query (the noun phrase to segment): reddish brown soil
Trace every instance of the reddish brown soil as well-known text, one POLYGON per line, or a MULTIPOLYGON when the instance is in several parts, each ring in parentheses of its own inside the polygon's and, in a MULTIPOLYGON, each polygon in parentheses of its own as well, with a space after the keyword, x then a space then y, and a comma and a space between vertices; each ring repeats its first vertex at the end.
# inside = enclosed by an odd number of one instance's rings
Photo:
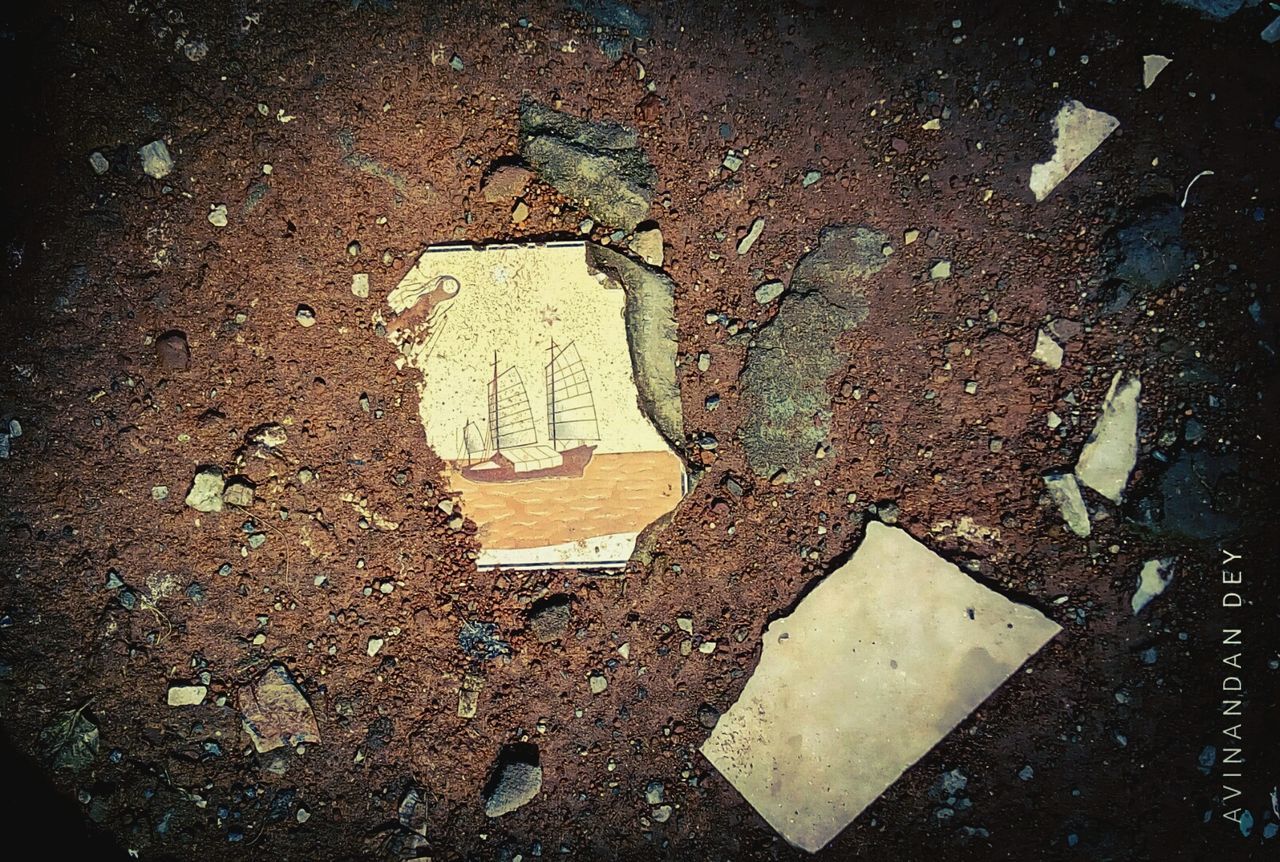
POLYGON ((2 567, 0 708, 25 802, 6 808, 10 833, 55 842, 91 822, 87 859, 128 847, 144 858, 348 859, 380 855, 407 785, 424 788, 433 859, 551 858, 800 859, 699 756, 701 705, 727 710, 752 668, 762 627, 855 547, 867 502, 896 501, 900 525, 983 580, 1060 620, 1065 632, 819 855, 831 859, 1260 859, 1267 793, 1280 779, 1275 758, 1275 587, 1263 585, 1277 542, 1258 497, 1245 498, 1248 534, 1227 546, 1246 557, 1249 701, 1243 802, 1257 820, 1250 840, 1221 816, 1221 781, 1196 769, 1204 745, 1221 747, 1218 548, 1150 538, 1116 515, 1077 541, 1042 497, 1041 472, 1073 462, 1115 367, 1143 372, 1143 455, 1193 407, 1217 449, 1237 452, 1264 490, 1274 479, 1275 366, 1247 309, 1276 321, 1277 62, 1256 9, 1218 26, 1155 3, 868 4, 852 15, 804 4, 646 4, 655 29, 639 57, 610 63, 582 19, 553 2, 457 4, 175 3, 41 3, 3 13, 9 81, 0 415, 25 429, 0 469, 2 567), (439 508, 441 464, 422 442, 413 376, 395 371, 393 346, 372 331, 378 304, 428 242, 572 235, 582 215, 543 185, 529 188, 530 219, 514 229, 508 202, 486 203, 478 190, 490 163, 517 153, 517 105, 525 95, 638 126, 661 183, 655 208, 676 284, 686 428, 720 438, 718 453, 659 539, 653 564, 616 579, 474 571, 474 524, 453 532, 439 508), (764 319, 752 287, 785 274, 825 225, 845 220, 923 236, 897 252, 870 290, 870 317, 842 345, 849 367, 826 384, 837 397, 833 451, 817 482, 777 487, 750 479, 734 433, 742 417, 734 386, 746 348, 704 315, 764 319), (1186 181, 1208 168, 1187 204, 1185 233, 1201 265, 1172 288, 1105 319, 1088 297, 1101 272, 1100 240, 1134 203, 1154 194, 1179 199, 1186 181), (234 693, 272 660, 286 664, 311 697, 323 739, 273 775, 240 733, 234 693), (1123 127, 1043 205, 1025 187, 1030 164, 1046 157, 1048 120, 1066 96, 1118 115, 1123 127), (231 466, 248 430, 268 421, 288 424, 282 459, 257 462, 258 498, 250 511, 198 516, 181 502, 198 464, 231 466), (51 717, 89 702, 102 750, 89 769, 53 773, 59 801, 46 802, 30 753, 51 717), (527 737, 539 745, 546 778, 539 799, 497 822, 484 818, 479 793, 500 745, 527 737), (1142 560, 1173 552, 1183 560, 1173 588, 1136 621, 1127 605, 1142 560), (524 630, 527 605, 550 590, 573 595, 573 620, 562 642, 543 644, 524 630), (1036 329, 1048 315, 1087 323, 1056 374, 1029 360, 1036 329), (512 656, 474 666, 457 645, 462 620, 495 621, 512 656), (199 658, 228 706, 166 707, 167 684, 190 681, 199 658), (927 791, 944 770, 964 771, 973 808, 942 820, 927 791), (169 192, 139 172, 135 149, 163 136, 177 161, 169 192), (148 609, 126 610, 104 586, 110 569, 140 593, 170 577, 176 589, 148 609), (166 371, 149 341, 174 328, 188 335, 191 367, 166 371), (479 667, 486 679, 474 719, 455 715, 462 674, 479 667), (967 514, 1000 538, 976 544, 932 531, 967 514), (682 657, 676 617, 686 613, 717 651, 682 657), (1140 56, 1153 51, 1177 58, 1151 91, 1140 90, 1140 56), (346 493, 402 525, 396 532, 363 529, 346 493), (1069 390, 1085 405, 1064 439, 1044 427, 1047 410, 1070 416, 1069 390), (662 780, 672 818, 652 823, 643 788, 662 780), (1183 379, 1185 345, 1200 351, 1217 381, 1183 379), (951 113, 939 132, 921 131, 932 90, 951 113), (768 226, 748 257, 731 245, 762 214, 768 226), (209 43, 200 63, 173 47, 182 31, 209 43), (727 146, 751 150, 736 175, 718 168, 727 146), (372 272, 371 298, 351 296, 350 274, 372 272), (929 282, 927 268, 943 256, 955 264, 950 280, 929 282), (365 655, 368 637, 399 627, 375 659, 365 655), (242 557, 246 521, 267 543, 242 557), (610 687, 592 697, 586 675, 603 668, 610 687), (272 822, 271 803, 294 789, 294 806, 272 822), (113 162, 102 178, 87 163, 96 148, 113 162), (294 323, 299 303, 316 310, 314 328, 294 323), (205 218, 221 202, 231 213, 223 230, 205 218), (747 486, 741 499, 723 489, 730 474, 747 486), (806 190, 799 178, 812 167, 825 178, 806 190))

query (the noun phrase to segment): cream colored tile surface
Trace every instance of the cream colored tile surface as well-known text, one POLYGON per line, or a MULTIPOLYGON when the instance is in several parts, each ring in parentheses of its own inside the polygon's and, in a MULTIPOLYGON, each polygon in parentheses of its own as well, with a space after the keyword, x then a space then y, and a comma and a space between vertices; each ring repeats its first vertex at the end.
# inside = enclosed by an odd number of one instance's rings
POLYGON ((862 544, 847 563, 814 588, 790 616, 773 622, 764 633, 761 661, 734 706, 723 715, 701 751, 771 825, 790 842, 813 853, 822 848, 1061 629, 1037 611, 1011 602, 974 581, 899 529, 872 522, 862 544))
POLYGON ((392 314, 386 329, 407 363, 422 371, 419 412, 428 445, 447 463, 450 488, 462 493, 462 512, 480 525, 481 566, 534 567, 614 567, 626 564, 639 531, 674 507, 682 494, 683 465, 639 407, 624 319, 625 292, 614 283, 594 275, 586 265, 584 242, 485 246, 430 247, 387 298, 392 314))

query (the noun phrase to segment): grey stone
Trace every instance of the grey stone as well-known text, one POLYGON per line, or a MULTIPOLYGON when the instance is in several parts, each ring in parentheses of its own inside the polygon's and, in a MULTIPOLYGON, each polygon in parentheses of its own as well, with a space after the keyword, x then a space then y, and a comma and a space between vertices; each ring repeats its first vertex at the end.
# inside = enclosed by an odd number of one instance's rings
POLYGON ((521 152, 524 160, 538 172, 542 179, 576 202, 596 220, 629 231, 646 218, 652 201, 657 175, 639 145, 638 133, 633 129, 614 122, 584 120, 527 100, 520 108, 521 152))
POLYGON ((1181 233, 1184 211, 1174 203, 1165 202, 1144 207, 1132 219, 1109 234, 1104 243, 1104 254, 1110 276, 1139 290, 1150 291, 1162 289, 1182 275, 1195 260, 1195 255, 1184 246, 1181 233))
POLYGON ((484 809, 487 817, 496 818, 516 810, 534 799, 540 791, 542 783, 542 770, 538 761, 538 751, 535 745, 525 743, 504 746, 498 758, 498 762, 484 793, 484 809))
POLYGON ((747 255, 762 233, 765 223, 765 219, 759 217, 753 220, 748 232, 737 245, 737 255, 747 255))
POLYGON ((170 174, 175 165, 166 144, 163 140, 156 140, 143 147, 138 151, 144 173, 155 179, 162 179, 170 174))
POLYGON ((203 466, 198 469, 194 476, 192 486, 185 499, 186 505, 198 511, 208 513, 221 511, 223 506, 223 475, 221 469, 215 466, 203 466))
POLYGON ((880 250, 887 239, 884 233, 864 226, 836 225, 822 230, 818 247, 798 261, 787 292, 779 302, 777 315, 760 330, 748 350, 741 378, 742 397, 748 411, 740 434, 750 468, 757 476, 770 477, 784 469, 792 479, 817 471, 816 448, 828 437, 832 404, 824 382, 845 362, 834 348, 840 335, 864 321, 869 310, 862 281, 884 268, 886 259, 880 250))
POLYGON ((1083 539, 1091 534, 1090 516, 1074 474, 1069 473, 1044 475, 1045 485, 1050 497, 1058 507, 1069 530, 1083 539))
POLYGON ((222 493, 224 504, 244 508, 252 506, 254 499, 254 487, 249 481, 241 478, 237 478, 227 481, 222 493))
POLYGON ((101 152, 95 151, 89 157, 90 163, 96 175, 104 175, 110 168, 109 161, 103 156, 101 152))
POLYGON ((678 450, 684 447, 684 430, 679 389, 676 374, 677 342, 674 301, 675 284, 668 277, 603 246, 587 244, 588 267, 607 276, 626 292, 625 319, 629 347, 641 408, 667 440, 678 450))

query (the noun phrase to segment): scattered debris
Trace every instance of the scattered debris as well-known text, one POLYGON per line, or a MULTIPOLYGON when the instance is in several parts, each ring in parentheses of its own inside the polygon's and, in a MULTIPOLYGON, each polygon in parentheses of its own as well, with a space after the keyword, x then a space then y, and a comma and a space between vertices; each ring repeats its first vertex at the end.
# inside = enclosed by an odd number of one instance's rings
POLYGON ((186 505, 200 512, 209 513, 221 512, 223 505, 223 492, 224 484, 222 471, 220 467, 208 465, 198 468, 194 476, 192 486, 185 499, 186 505))
POLYGON ((204 685, 171 685, 167 692, 167 704, 171 707, 195 706, 203 703, 208 693, 208 688, 204 685))
POLYGON ((1137 588, 1131 599, 1131 607, 1134 615, 1140 613, 1151 600, 1163 593, 1166 588, 1172 580, 1172 575, 1171 571, 1173 560, 1169 559, 1153 559, 1145 562, 1139 576, 1137 588))
POLYGON ((518 743, 502 747, 493 773, 483 793, 486 817, 496 818, 516 810, 534 799, 541 790, 542 774, 537 747, 529 743, 518 743))
POLYGON ((319 731, 309 702, 284 665, 272 664, 255 683, 240 688, 238 700, 244 728, 258 753, 265 753, 284 746, 295 747, 302 744, 320 741, 319 731))
POLYGON ((1079 481, 1113 502, 1120 502, 1137 457, 1138 406, 1141 384, 1137 376, 1117 370, 1102 406, 1098 421, 1080 453, 1074 472, 1079 481))
POLYGON ((61 713, 39 733, 38 745, 43 757, 55 769, 69 769, 77 771, 88 767, 97 756, 99 745, 99 728, 86 713, 90 703, 86 702, 82 707, 61 713))
POLYGON ((629 244, 629 248, 647 264, 651 266, 661 268, 664 262, 664 252, 663 235, 657 227, 637 230, 629 244))
POLYGON ((1037 331, 1036 343, 1033 358, 1051 370, 1057 370, 1061 368, 1064 356, 1064 349, 1043 328, 1037 331))
POLYGON ((144 173, 155 179, 162 179, 168 176, 173 169, 174 163, 166 144, 163 140, 156 140, 143 147, 138 151, 144 173))
POLYGON ((765 224, 765 219, 761 217, 757 217, 752 223, 747 233, 739 242, 737 246, 737 254, 741 256, 747 254, 755 244, 762 232, 765 224))
POLYGON ((1091 525, 1088 511, 1075 476, 1070 473, 1055 473, 1044 476, 1044 481, 1050 497, 1059 508, 1062 516, 1069 530, 1080 538, 1087 538, 1091 533, 1091 525))
POLYGON ((1032 166, 1030 178, 1030 187, 1037 201, 1043 201, 1054 188, 1080 165, 1120 124, 1114 116, 1087 107, 1077 100, 1071 100, 1062 106, 1054 119, 1054 151, 1049 161, 1032 166))
POLYGON ((458 636, 459 645, 462 651, 473 658, 491 660, 510 653, 510 645, 499 637, 497 624, 489 622, 466 621, 461 626, 458 636))
POLYGON ((783 283, 778 280, 771 280, 763 283, 756 287, 754 294, 756 302, 761 305, 766 305, 781 296, 785 289, 783 283))

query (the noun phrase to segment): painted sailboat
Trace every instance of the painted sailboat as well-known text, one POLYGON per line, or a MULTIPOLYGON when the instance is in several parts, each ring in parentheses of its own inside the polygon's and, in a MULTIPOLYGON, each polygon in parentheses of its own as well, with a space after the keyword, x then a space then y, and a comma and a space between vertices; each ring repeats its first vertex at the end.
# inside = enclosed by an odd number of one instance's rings
POLYGON ((463 477, 476 482, 505 482, 549 478, 576 478, 581 476, 593 457, 599 435, 595 406, 586 369, 574 342, 559 346, 552 339, 549 349, 549 360, 545 366, 547 439, 545 443, 539 441, 538 426, 520 371, 512 365, 502 369, 496 351, 487 395, 488 407, 487 437, 477 422, 468 422, 461 432, 469 463, 459 469, 463 477))

